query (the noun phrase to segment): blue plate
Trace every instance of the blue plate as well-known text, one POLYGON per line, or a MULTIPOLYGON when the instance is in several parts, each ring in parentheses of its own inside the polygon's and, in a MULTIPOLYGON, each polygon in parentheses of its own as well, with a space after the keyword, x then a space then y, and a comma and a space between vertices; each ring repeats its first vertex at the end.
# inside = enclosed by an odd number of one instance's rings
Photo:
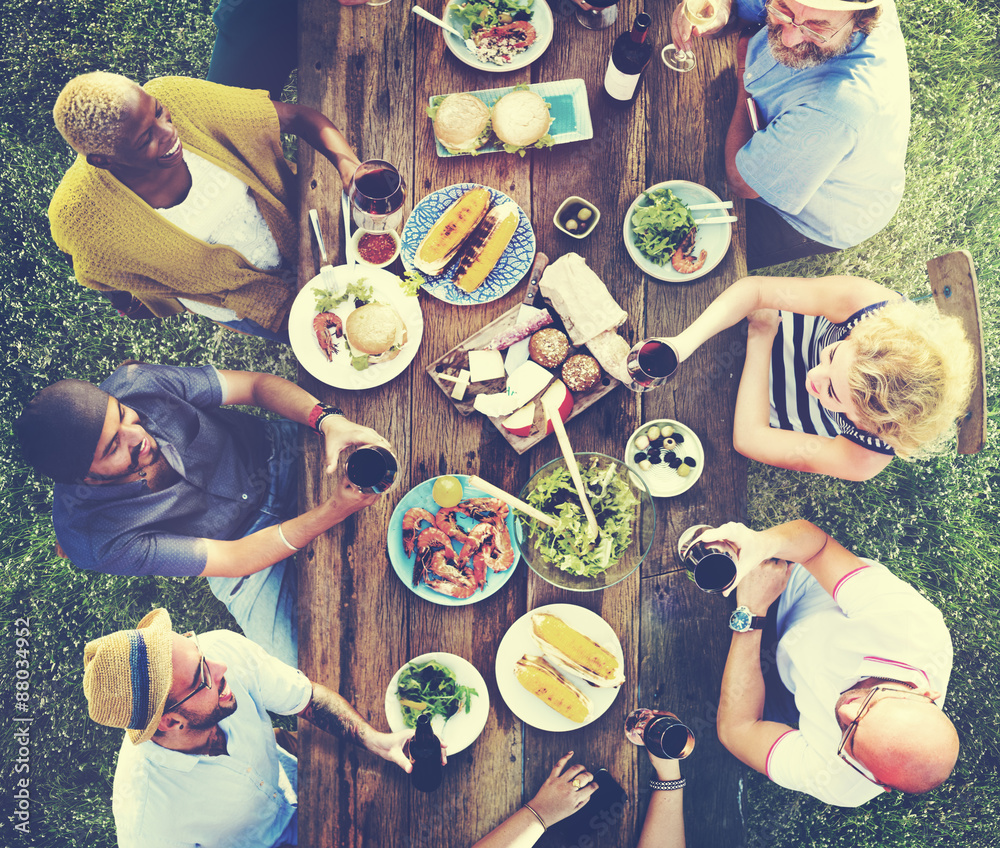
MULTIPOLYGON (((589 107, 586 86, 583 79, 570 79, 528 85, 529 89, 544 99, 549 105, 550 114, 553 120, 548 132, 555 145, 593 139, 593 127, 589 107)), ((451 153, 435 138, 437 155, 441 158, 476 155, 504 152, 503 144, 493 135, 488 143, 473 153, 451 153)), ((468 92, 481 100, 491 109, 500 98, 514 90, 514 86, 468 92)), ((436 95, 429 98, 429 106, 436 106, 446 95, 436 95)))
MULTIPOLYGON (((440 605, 459 606, 475 603, 491 596, 503 587, 515 571, 519 560, 518 547, 514 545, 515 560, 510 568, 502 572, 487 571, 486 586, 466 599, 457 599, 437 592, 422 583, 414 588, 412 581, 416 552, 409 557, 404 553, 402 542, 402 521, 405 514, 410 508, 421 507, 435 515, 439 507, 431 496, 436 477, 425 481, 412 489, 402 498, 394 510, 390 520, 388 532, 388 551, 391 563, 400 580, 415 594, 423 599, 440 605)), ((467 475, 453 475, 463 483, 465 499, 473 497, 487 497, 484 493, 469 484, 467 475)), ((477 524, 474 520, 459 513, 458 520, 460 526, 467 531, 477 524)), ((507 518, 507 527, 513 543, 516 520, 512 509, 507 518)), ((456 553, 461 546, 455 546, 456 553)))
MULTIPOLYGON (((486 303, 502 297, 517 285, 529 270, 535 254, 536 242, 532 227, 524 211, 519 208, 519 222, 510 243, 484 282, 474 291, 469 293, 457 287, 453 281, 455 266, 454 262, 441 276, 428 276, 423 290, 436 298, 455 305, 466 306, 486 303)), ((426 196, 414 207, 403 229, 401 255, 407 269, 414 269, 413 259, 421 242, 443 213, 467 191, 480 186, 468 182, 439 189, 426 196)), ((492 197, 492 207, 511 200, 505 193, 486 186, 492 197)))

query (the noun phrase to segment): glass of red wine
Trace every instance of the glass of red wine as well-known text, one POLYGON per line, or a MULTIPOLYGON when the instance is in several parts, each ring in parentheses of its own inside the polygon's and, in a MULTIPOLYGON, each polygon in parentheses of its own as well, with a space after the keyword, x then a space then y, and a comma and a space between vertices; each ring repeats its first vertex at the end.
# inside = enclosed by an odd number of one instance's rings
POLYGON ((634 392, 647 392, 664 384, 672 378, 679 364, 679 358, 677 352, 667 338, 649 338, 639 342, 631 348, 626 361, 626 368, 631 379, 628 387, 634 392))
POLYGON ((361 163, 355 171, 348 193, 348 198, 351 204, 353 220, 360 229, 374 231, 398 230, 402 223, 404 202, 406 197, 406 186, 401 174, 392 164, 384 160, 372 159, 361 163))
POLYGON ((625 736, 633 744, 647 747, 654 757, 669 759, 683 759, 690 755, 695 746, 695 738, 691 730, 670 711, 640 708, 631 712, 625 721, 625 736))
POLYGON ((586 10, 582 9, 576 12, 576 19, 581 26, 591 30, 603 29, 612 26, 617 20, 617 4, 620 0, 587 0, 587 6, 596 7, 586 10))

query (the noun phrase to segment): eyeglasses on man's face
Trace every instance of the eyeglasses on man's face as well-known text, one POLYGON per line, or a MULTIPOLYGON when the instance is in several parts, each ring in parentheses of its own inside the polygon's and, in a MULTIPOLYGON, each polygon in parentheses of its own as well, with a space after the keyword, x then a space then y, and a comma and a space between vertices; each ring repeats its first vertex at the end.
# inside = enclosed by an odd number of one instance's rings
POLYGON ((798 29, 803 36, 819 44, 826 44, 848 25, 853 22, 853 15, 845 23, 838 27, 831 25, 812 27, 796 23, 789 10, 781 8, 770 2, 766 7, 766 11, 781 24, 788 25, 798 29))
POLYGON ((206 659, 200 648, 196 635, 193 633, 187 633, 186 637, 191 638, 200 656, 199 665, 200 680, 192 691, 183 698, 172 705, 164 708, 164 713, 171 712, 175 710, 188 700, 196 695, 203 690, 211 687, 214 681, 206 659))
POLYGON ((934 704, 934 700, 925 694, 892 686, 876 685, 870 689, 861 704, 855 717, 845 729, 839 746, 837 750, 837 756, 853 769, 871 782, 890 792, 891 787, 879 781, 866 767, 854 760, 853 749, 853 740, 860 722, 877 702, 884 700, 905 699, 922 699, 934 704), (887 694, 875 701, 875 695, 881 691, 887 694), (851 754, 847 753, 847 748, 850 743, 851 754))

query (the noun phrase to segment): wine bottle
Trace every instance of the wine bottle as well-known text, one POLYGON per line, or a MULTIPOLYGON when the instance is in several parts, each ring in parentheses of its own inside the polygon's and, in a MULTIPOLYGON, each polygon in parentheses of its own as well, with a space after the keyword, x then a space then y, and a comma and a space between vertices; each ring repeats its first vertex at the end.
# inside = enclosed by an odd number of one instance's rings
POLYGON ((636 17, 630 32, 621 34, 616 40, 611 55, 605 77, 604 86, 608 94, 616 100, 626 102, 633 98, 642 72, 650 60, 653 50, 652 46, 645 41, 651 18, 647 13, 641 13, 636 17))
POLYGON ((430 717, 425 714, 417 716, 416 733, 407 743, 406 752, 413 765, 410 776, 413 787, 420 791, 430 793, 438 788, 442 780, 441 747, 438 739, 431 729, 430 717))

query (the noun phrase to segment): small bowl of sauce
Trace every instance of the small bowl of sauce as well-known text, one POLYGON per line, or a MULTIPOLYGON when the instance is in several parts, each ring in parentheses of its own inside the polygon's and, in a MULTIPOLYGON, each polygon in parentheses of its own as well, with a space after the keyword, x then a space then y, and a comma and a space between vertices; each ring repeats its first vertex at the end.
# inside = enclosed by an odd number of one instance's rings
POLYGON ((391 230, 376 232, 359 230, 352 236, 352 247, 359 262, 374 267, 383 268, 392 263, 399 254, 401 241, 397 233, 391 230))
POLYGON ((553 218, 553 223, 558 230, 576 239, 582 239, 588 236, 595 227, 600 219, 600 211, 590 202, 578 196, 570 196, 561 203, 553 218))

